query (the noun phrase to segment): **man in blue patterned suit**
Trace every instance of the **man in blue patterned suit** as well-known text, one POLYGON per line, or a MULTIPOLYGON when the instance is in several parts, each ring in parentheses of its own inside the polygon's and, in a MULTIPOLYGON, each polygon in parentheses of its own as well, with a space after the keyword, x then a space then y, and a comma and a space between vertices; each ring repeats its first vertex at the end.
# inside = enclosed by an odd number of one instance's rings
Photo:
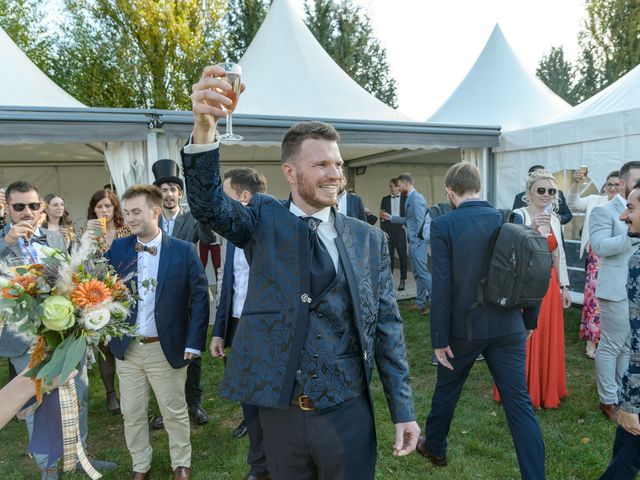
POLYGON ((396 431, 394 455, 406 455, 415 448, 420 427, 416 424, 401 317, 395 300, 387 245, 383 233, 367 224, 334 212, 343 164, 337 142, 339 135, 332 126, 319 122, 305 122, 289 129, 282 142, 282 170, 291 188, 291 199, 285 203, 266 195, 256 193, 246 207, 223 194, 216 128, 218 118, 226 116, 222 106, 231 104, 220 92, 230 90, 221 67, 207 67, 193 89, 192 100, 195 122, 191 143, 184 148, 183 160, 191 213, 244 251, 250 267, 248 292, 221 386, 221 396, 259 406, 269 470, 274 479, 313 478, 324 480, 375 478, 376 446, 370 380, 375 360, 396 431))
MULTIPOLYGON (((634 480, 640 469, 640 422, 639 418, 640 410, 640 250, 636 249, 628 261, 627 293, 628 303, 628 313, 631 332, 630 353, 627 369, 622 378, 622 386, 619 396, 618 409, 615 416, 619 426, 616 433, 611 463, 600 480, 634 480)), ((626 207, 619 219, 628 225, 628 236, 633 239, 640 237, 640 182, 637 182, 631 192, 627 194, 626 207)))

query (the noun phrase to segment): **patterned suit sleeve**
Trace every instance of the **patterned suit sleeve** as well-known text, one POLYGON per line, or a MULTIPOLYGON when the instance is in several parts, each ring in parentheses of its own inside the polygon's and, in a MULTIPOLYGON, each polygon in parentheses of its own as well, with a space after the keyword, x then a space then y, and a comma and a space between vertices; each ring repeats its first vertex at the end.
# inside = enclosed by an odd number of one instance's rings
POLYGON ((393 423, 402 423, 416 420, 416 416, 413 402, 406 348, 403 331, 403 325, 395 297, 387 244, 385 236, 381 235, 382 241, 380 269, 381 289, 375 340, 375 360, 387 401, 393 423))
POLYGON ((219 148, 215 149, 195 154, 187 154, 183 148, 182 155, 186 183, 187 197, 191 212, 196 219, 238 246, 242 248, 246 245, 252 236, 255 228, 259 209, 254 201, 246 207, 224 194, 220 172, 219 148))
POLYGON ((631 331, 631 341, 629 363, 628 369, 624 374, 622 380, 622 387, 620 393, 620 408, 627 412, 636 414, 640 413, 640 254, 635 253, 629 261, 629 273, 627 289, 628 293, 629 311, 629 316, 631 331))

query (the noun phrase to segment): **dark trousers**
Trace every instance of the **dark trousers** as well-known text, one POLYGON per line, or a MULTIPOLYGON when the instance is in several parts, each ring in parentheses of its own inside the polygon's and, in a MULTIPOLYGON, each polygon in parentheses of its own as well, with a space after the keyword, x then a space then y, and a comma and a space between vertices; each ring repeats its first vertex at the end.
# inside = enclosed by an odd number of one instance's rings
POLYGON ((202 397, 201 380, 201 357, 197 357, 188 364, 187 371, 187 376, 185 388, 185 395, 187 404, 190 409, 193 409, 200 406, 202 397))
POLYGON ((478 355, 482 353, 499 390, 514 444, 523 480, 536 479, 544 479, 544 446, 540 427, 528 393, 525 372, 525 333, 492 339, 471 341, 452 339, 450 346, 455 357, 450 360, 454 370, 438 365, 436 388, 432 400, 431 410, 427 419, 425 428, 427 448, 436 456, 446 456, 447 437, 456 406, 466 379, 478 355))
POLYGON ((260 477, 266 475, 269 471, 267 464, 266 456, 264 448, 264 441, 262 428, 260 422, 259 411, 259 407, 252 405, 241 403, 245 424, 246 424, 249 438, 249 449, 247 457, 247 462, 250 467, 249 475, 260 477))
POLYGON ((637 474, 640 470, 640 436, 635 436, 625 431, 622 427, 618 427, 616 431, 612 459, 607 469, 599 480, 631 480, 635 479, 637 474))
POLYGON ((391 267, 393 271, 395 261, 394 250, 397 252, 400 265, 400 279, 407 279, 407 269, 408 261, 406 232, 401 226, 392 225, 388 230, 388 240, 389 252, 391 260, 391 267))
POLYGON ((286 410, 260 407, 260 421, 264 432, 265 448, 270 474, 274 480, 373 480, 375 475, 376 452, 375 429, 373 417, 367 395, 362 395, 337 406, 322 410, 304 411, 297 406, 291 406, 286 410))

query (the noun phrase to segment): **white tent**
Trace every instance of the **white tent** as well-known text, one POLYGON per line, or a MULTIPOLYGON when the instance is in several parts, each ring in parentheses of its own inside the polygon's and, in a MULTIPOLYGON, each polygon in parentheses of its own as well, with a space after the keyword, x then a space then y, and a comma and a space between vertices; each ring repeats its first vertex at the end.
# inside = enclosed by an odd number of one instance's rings
POLYGON ((438 110, 427 121, 431 123, 446 123, 476 125, 500 125, 503 131, 541 124, 569 110, 570 106, 552 91, 521 63, 504 36, 497 23, 490 37, 473 66, 456 89, 438 110))
POLYGON ((255 37, 240 62, 243 69, 243 81, 251 87, 246 90, 238 107, 238 113, 285 116, 387 121, 413 121, 374 97, 348 76, 334 61, 321 46, 299 16, 289 0, 275 0, 255 37))

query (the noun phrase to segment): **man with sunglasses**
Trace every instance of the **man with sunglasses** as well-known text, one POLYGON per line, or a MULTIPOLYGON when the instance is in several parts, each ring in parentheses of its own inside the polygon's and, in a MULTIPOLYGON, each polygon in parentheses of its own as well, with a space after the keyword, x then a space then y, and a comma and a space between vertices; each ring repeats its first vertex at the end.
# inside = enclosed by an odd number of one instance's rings
MULTIPOLYGON (((36 187, 25 181, 16 181, 8 186, 5 193, 6 199, 7 224, 2 231, 2 238, 0 238, 0 260, 9 263, 36 263, 41 260, 40 249, 44 246, 66 250, 65 242, 59 233, 36 226, 43 208, 36 187)), ((0 357, 7 357, 18 373, 26 369, 30 359, 29 349, 32 342, 5 327, 0 335, 0 357)), ((86 449, 88 392, 88 381, 86 365, 81 364, 75 382, 79 405, 80 429, 82 443, 86 449)), ((48 456, 41 454, 33 454, 34 459, 41 471, 41 479, 54 480, 58 478, 57 464, 48 468, 48 456)), ((116 469, 115 463, 89 459, 97 471, 116 469)), ((25 418, 30 437, 33 430, 33 413, 25 418)))

